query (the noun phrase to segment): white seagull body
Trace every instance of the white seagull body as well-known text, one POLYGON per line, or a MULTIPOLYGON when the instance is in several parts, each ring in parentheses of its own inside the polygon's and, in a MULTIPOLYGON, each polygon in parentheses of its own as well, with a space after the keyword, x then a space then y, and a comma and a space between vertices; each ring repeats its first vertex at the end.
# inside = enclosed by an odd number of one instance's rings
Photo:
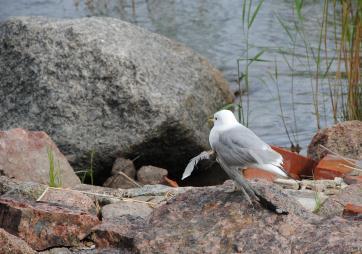
POLYGON ((209 136, 209 142, 212 148, 217 154, 217 156, 223 160, 229 167, 236 167, 240 168, 253 167, 257 168, 277 174, 283 177, 287 177, 287 174, 280 168, 283 161, 282 156, 271 148, 269 145, 264 142, 249 129, 238 122, 232 112, 228 110, 222 110, 214 114, 214 125, 209 136))

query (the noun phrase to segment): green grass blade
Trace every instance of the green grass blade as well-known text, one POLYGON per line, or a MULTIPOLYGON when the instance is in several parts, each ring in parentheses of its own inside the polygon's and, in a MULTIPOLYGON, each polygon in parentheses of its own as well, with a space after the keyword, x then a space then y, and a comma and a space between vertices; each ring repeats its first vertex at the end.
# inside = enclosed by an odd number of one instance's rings
POLYGON ((295 0, 295 8, 299 19, 302 20, 303 20, 302 11, 303 4, 303 0, 295 0))
POLYGON ((90 173, 89 171, 91 180, 91 185, 94 185, 94 177, 93 168, 93 164, 95 151, 94 148, 91 152, 91 156, 90 169, 90 173))
MULTIPOLYGON (((251 0, 249 0, 249 4, 247 14, 247 24, 251 23, 250 22, 250 16, 252 4, 253 1, 251 0)), ((249 25, 248 28, 249 30, 249 25)))
POLYGON ((333 61, 334 63, 335 58, 332 58, 330 62, 329 62, 325 71, 323 75, 323 79, 327 77, 327 76, 330 72, 330 68, 331 68, 333 61))
POLYGON ((51 149, 48 146, 47 151, 49 163, 49 186, 51 187, 55 187, 56 183, 55 185, 55 180, 54 163, 54 157, 51 149))
MULTIPOLYGON (((254 62, 254 61, 257 62, 272 62, 270 60, 262 59, 247 58, 239 58, 239 60, 247 61, 254 62)), ((250 63, 249 64, 250 66, 250 63)))
POLYGON ((54 155, 52 150, 48 146, 47 151, 49 163, 49 186, 57 188, 62 186, 61 173, 59 161, 57 163, 57 167, 55 167, 54 159, 54 155))
POLYGON ((281 18, 279 15, 276 15, 276 17, 278 21, 281 25, 287 34, 292 43, 296 42, 295 41, 295 40, 292 35, 290 31, 290 29, 281 18))
POLYGON ((264 2, 264 0, 263 0, 259 2, 253 14, 251 19, 248 24, 248 28, 249 30, 252 25, 261 7, 264 2))
POLYGON ((243 29, 244 31, 245 24, 245 20, 246 6, 246 2, 248 1, 244 0, 243 2, 242 9, 242 19, 243 29))
POLYGON ((264 49, 260 51, 253 57, 251 58, 238 58, 238 61, 246 61, 248 62, 248 66, 249 66, 254 62, 270 62, 270 60, 262 59, 259 58, 267 51, 264 49))

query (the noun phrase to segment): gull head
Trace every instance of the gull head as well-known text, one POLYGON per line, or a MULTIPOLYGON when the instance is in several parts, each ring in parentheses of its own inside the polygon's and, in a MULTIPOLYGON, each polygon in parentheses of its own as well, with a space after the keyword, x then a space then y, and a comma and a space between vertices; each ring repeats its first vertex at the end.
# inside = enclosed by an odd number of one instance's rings
POLYGON ((219 126, 225 126, 237 124, 238 122, 235 117, 232 111, 228 110, 221 110, 215 113, 213 118, 214 126, 218 127, 219 126))

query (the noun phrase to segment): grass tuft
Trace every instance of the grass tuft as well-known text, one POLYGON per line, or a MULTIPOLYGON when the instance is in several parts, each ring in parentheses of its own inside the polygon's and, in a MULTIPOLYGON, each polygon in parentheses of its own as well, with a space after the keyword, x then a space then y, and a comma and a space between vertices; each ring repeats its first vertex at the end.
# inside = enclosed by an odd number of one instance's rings
POLYGON ((90 164, 88 169, 84 170, 77 171, 76 174, 82 174, 81 178, 81 182, 84 183, 88 182, 89 179, 91 185, 94 185, 94 171, 93 169, 94 165, 94 161, 95 151, 93 148, 90 153, 90 164))
POLYGON ((59 162, 58 160, 56 166, 55 164, 53 150, 49 147, 48 146, 47 151, 49 163, 49 187, 59 188, 62 187, 62 180, 60 166, 59 162))

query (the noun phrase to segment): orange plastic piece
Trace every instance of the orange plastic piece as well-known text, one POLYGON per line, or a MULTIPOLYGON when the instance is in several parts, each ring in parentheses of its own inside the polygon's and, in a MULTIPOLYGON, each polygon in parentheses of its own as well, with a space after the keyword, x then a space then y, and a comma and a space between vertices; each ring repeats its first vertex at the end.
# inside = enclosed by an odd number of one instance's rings
POLYGON ((277 175, 270 172, 265 171, 260 169, 254 168, 248 168, 243 171, 244 175, 245 178, 250 180, 253 179, 264 179, 269 181, 272 182, 277 178, 277 175))
POLYGON ((179 187, 179 186, 176 181, 170 179, 166 176, 164 176, 163 181, 164 179, 164 184, 165 184, 171 187, 179 187))
POLYGON ((350 203, 346 204, 343 211, 343 215, 346 216, 361 216, 362 214, 362 206, 355 205, 350 203))
POLYGON ((314 177, 313 176, 313 171, 315 167, 318 164, 313 160, 311 159, 294 152, 278 147, 274 146, 271 146, 273 150, 274 150, 281 154, 283 158, 283 165, 282 163, 283 168, 287 171, 289 175, 295 179, 308 178, 314 177))
POLYGON ((349 168, 354 166, 350 163, 337 157, 328 154, 319 162, 315 169, 314 174, 314 179, 318 180, 325 179, 329 179, 333 180, 336 177, 343 177, 347 174, 351 172, 353 171, 351 170, 353 169, 349 168))

